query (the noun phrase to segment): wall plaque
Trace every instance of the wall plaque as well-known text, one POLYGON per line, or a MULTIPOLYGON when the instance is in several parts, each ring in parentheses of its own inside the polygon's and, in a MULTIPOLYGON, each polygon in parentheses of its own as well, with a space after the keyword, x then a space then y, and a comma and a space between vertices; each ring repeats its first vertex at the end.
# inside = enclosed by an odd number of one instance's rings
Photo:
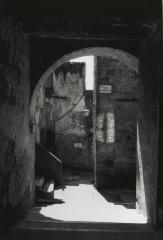
POLYGON ((100 93, 112 93, 112 85, 100 85, 100 93))
POLYGON ((74 148, 77 148, 82 149, 83 148, 83 144, 81 143, 74 143, 74 148))

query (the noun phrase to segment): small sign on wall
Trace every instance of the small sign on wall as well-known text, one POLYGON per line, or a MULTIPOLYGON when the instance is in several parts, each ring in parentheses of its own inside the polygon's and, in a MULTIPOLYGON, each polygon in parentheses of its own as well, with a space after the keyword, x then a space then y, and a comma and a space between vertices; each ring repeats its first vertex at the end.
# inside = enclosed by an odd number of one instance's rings
POLYGON ((74 148, 82 149, 83 145, 82 143, 74 143, 74 148))
POLYGON ((100 85, 100 93, 112 93, 112 85, 100 85))

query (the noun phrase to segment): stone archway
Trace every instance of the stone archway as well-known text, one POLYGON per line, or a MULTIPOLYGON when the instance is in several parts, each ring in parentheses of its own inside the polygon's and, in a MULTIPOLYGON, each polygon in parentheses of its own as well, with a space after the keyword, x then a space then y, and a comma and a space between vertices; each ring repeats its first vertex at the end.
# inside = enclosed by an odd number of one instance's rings
POLYGON ((43 85, 50 73, 51 73, 61 65, 66 62, 74 58, 78 58, 78 57, 90 55, 99 56, 105 56, 110 57, 114 59, 119 59, 119 61, 124 62, 132 69, 138 72, 138 61, 136 57, 124 51, 116 49, 105 47, 96 47, 92 48, 86 48, 76 51, 73 52, 66 55, 65 55, 57 61, 49 68, 47 70, 41 77, 38 82, 34 90, 31 99, 31 103, 30 108, 31 120, 33 117, 34 110, 37 100, 37 93, 42 85, 43 85))
MULTIPOLYGON (((137 73, 138 73, 138 62, 137 58, 130 54, 121 50, 110 48, 104 48, 99 47, 95 48, 87 48, 76 51, 64 56, 61 58, 50 67, 41 77, 37 84, 35 89, 34 90, 31 101, 31 105, 30 109, 31 117, 32 124, 34 125, 36 120, 35 109, 36 106, 38 101, 37 94, 45 83, 48 76, 60 66, 65 63, 71 60, 71 59, 90 55, 107 57, 113 59, 118 59, 121 63, 125 63, 128 67, 137 73)), ((138 200, 144 203, 144 209, 146 209, 145 205, 147 200, 144 193, 138 196, 140 197, 138 200)), ((137 184, 137 189, 139 192, 139 185, 141 181, 143 183, 143 176, 141 176, 142 178, 139 178, 139 184, 137 184)), ((140 170, 140 166, 138 166, 138 171, 140 170)), ((147 215, 149 213, 145 212, 146 216, 147 215)))

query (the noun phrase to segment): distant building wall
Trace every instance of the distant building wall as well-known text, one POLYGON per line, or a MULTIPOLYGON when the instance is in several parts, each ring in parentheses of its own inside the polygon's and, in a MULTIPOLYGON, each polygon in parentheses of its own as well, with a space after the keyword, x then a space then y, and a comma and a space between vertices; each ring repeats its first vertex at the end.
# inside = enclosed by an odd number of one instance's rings
POLYGON ((97 186, 102 187, 106 186, 109 187, 131 187, 135 188, 136 182, 136 135, 137 113, 137 103, 138 81, 138 74, 131 66, 127 66, 125 62, 112 58, 99 56, 97 59, 96 93, 97 103, 96 109, 97 119, 97 136, 96 141, 97 151, 96 163, 97 161, 97 186))

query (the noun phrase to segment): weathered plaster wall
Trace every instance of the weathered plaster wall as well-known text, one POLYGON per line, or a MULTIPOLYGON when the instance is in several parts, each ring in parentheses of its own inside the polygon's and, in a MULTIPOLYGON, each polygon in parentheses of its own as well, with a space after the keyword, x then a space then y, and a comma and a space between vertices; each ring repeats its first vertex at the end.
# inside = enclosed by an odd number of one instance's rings
POLYGON ((57 157, 58 155, 61 160, 63 160, 65 166, 73 168, 83 169, 87 170, 91 170, 92 166, 92 135, 90 132, 90 127, 88 124, 88 117, 84 115, 85 101, 85 97, 83 97, 77 106, 68 114, 62 119, 56 123, 55 130, 56 128, 56 139, 55 144, 57 157))
POLYGON ((25 211, 33 204, 34 194, 33 184, 34 180, 33 163, 34 165, 34 152, 32 138, 29 127, 29 81, 29 52, 28 41, 24 36, 21 23, 12 23, 11 18, 1 20, 0 25, 0 226, 4 227, 5 226, 12 223, 25 213, 25 211))
POLYGON ((96 87, 97 105, 96 109, 97 115, 97 144, 96 142, 97 150, 96 149, 97 155, 96 159, 97 165, 97 187, 130 187, 135 188, 136 182, 136 133, 137 111, 137 101, 138 79, 138 74, 133 68, 132 64, 130 66, 120 60, 107 57, 97 57, 97 77, 96 81, 97 83, 96 87), (102 85, 110 85, 112 89, 110 93, 101 93, 100 86, 102 85))
MULTIPOLYGON (((85 86, 84 77, 85 79, 85 67, 83 63, 65 63, 55 70, 53 74, 53 90, 46 98, 46 129, 54 135, 53 139, 56 139, 53 141, 54 149, 54 153, 63 161, 64 165, 75 168, 90 169, 91 167, 91 147, 90 126, 88 126, 88 116, 84 116, 84 110, 86 107, 86 101, 88 103, 88 96, 86 97, 84 92, 85 86)), ((49 82, 46 86, 47 95, 51 88, 48 91, 48 85, 50 86, 49 82)), ((47 138, 48 141, 48 135, 47 138)))
POLYGON ((138 155, 137 178, 137 199, 140 207, 144 212, 147 216, 149 222, 155 222, 156 218, 156 206, 157 198, 158 196, 161 205, 161 196, 162 192, 161 188, 161 178, 159 180, 159 192, 157 197, 157 168, 161 177, 162 174, 162 170, 158 168, 158 149, 159 115, 159 90, 160 86, 159 77, 160 73, 159 68, 161 61, 161 37, 159 29, 158 30, 156 25, 150 32, 148 37, 143 44, 140 59, 140 64, 139 68, 140 72, 139 93, 139 108, 137 140, 138 140, 138 155))

